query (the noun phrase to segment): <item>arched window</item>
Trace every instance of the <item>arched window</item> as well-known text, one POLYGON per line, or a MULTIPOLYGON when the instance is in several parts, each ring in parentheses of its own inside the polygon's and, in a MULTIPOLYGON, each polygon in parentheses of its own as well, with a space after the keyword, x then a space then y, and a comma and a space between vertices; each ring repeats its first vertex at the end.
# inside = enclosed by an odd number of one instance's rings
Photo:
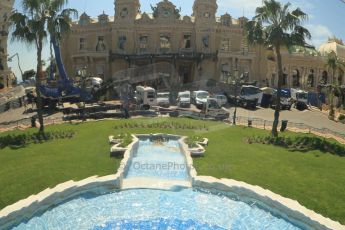
POLYGON ((271 85, 274 86, 275 86, 275 82, 276 80, 275 77, 276 79, 276 74, 274 73, 272 73, 271 80, 271 85))
POLYGON ((341 68, 339 71, 338 80, 338 85, 342 85, 343 83, 344 76, 344 72, 341 68))
POLYGON ((288 74, 285 74, 284 72, 283 76, 283 80, 282 84, 283 86, 287 86, 288 82, 288 74))
POLYGON ((126 36, 120 36, 118 42, 118 47, 120 50, 124 50, 125 48, 125 44, 127 40, 126 36))
POLYGON ((311 69, 309 74, 308 77, 307 81, 308 87, 314 87, 314 71, 315 70, 311 69))
POLYGON ((2 59, 0 57, 0 70, 4 70, 4 67, 2 59))
POLYGON ((327 84, 328 80, 328 75, 327 71, 323 71, 322 74, 320 82, 322 84, 327 84))
POLYGON ((298 69, 295 69, 293 72, 293 87, 299 87, 300 85, 300 74, 298 69))

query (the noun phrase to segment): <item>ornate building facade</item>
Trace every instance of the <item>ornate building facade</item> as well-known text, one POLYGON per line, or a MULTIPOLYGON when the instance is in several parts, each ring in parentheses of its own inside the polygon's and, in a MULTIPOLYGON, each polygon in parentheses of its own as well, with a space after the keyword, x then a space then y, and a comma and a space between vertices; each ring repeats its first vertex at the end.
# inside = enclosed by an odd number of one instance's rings
POLYGON ((8 68, 7 61, 8 55, 7 51, 8 33, 8 19, 11 12, 13 8, 14 0, 1 0, 0 3, 0 83, 5 87, 10 87, 12 83, 13 77, 14 77, 12 71, 8 68))
MULTIPOLYGON (((86 68, 91 74, 114 79, 121 78, 127 75, 143 74, 143 70, 135 72, 129 70, 146 66, 150 66, 163 75, 166 70, 168 77, 173 78, 181 85, 213 79, 217 81, 226 81, 231 77, 238 75, 248 82, 257 82, 257 86, 277 86, 277 73, 274 52, 260 46, 249 46, 243 32, 243 25, 248 20, 244 17, 235 19, 228 14, 217 17, 216 13, 218 8, 216 0, 195 0, 192 16, 181 16, 178 8, 168 0, 164 0, 152 8, 152 14, 140 13, 140 0, 115 0, 115 17, 102 14, 96 19, 92 19, 84 12, 78 22, 73 23, 71 32, 63 39, 62 46, 63 59, 68 73, 73 77, 78 69, 86 68), (175 72, 167 71, 167 66, 162 63, 168 64, 174 68, 175 72)), ((332 83, 333 79, 329 75, 328 71, 324 64, 324 57, 312 47, 308 48, 293 47, 289 50, 282 51, 284 68, 284 86, 315 90, 319 83, 332 83)), ((344 78, 339 76, 339 83, 344 84, 344 78)))

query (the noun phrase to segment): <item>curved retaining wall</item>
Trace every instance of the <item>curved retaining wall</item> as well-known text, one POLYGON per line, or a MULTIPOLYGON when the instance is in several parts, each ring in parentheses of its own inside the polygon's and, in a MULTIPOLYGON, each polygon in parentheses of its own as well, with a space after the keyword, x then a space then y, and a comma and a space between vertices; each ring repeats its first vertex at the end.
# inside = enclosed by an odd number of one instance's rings
MULTIPOLYGON (((302 228, 307 229, 324 229, 345 230, 345 226, 304 207, 294 200, 289 199, 257 186, 250 185, 246 183, 228 179, 218 179, 206 176, 198 176, 196 171, 193 166, 193 161, 188 150, 188 146, 185 142, 186 137, 164 134, 165 137, 173 138, 178 138, 180 143, 181 149, 185 155, 187 165, 190 166, 189 171, 193 187, 230 193, 234 195, 244 202, 254 202, 262 208, 293 223, 302 228)), ((12 205, 6 207, 0 211, 0 226, 5 229, 23 220, 32 218, 35 214, 40 213, 55 205, 86 192, 94 192, 100 194, 116 190, 121 188, 125 172, 138 145, 139 140, 137 137, 143 137, 143 135, 133 135, 133 141, 128 147, 118 170, 117 174, 101 177, 94 176, 78 182, 70 181, 60 184, 52 189, 49 188, 36 195, 31 196, 12 205)), ((151 135, 144 136, 150 137, 151 135)))
POLYGON ((271 212, 272 213, 291 222, 304 229, 322 229, 345 230, 345 226, 341 224, 314 212, 314 211, 308 209, 301 205, 297 201, 284 197, 258 186, 254 186, 246 183, 228 179, 219 179, 207 176, 196 176, 193 181, 193 187, 220 191, 233 194, 242 201, 247 202, 255 202, 260 207, 271 212))

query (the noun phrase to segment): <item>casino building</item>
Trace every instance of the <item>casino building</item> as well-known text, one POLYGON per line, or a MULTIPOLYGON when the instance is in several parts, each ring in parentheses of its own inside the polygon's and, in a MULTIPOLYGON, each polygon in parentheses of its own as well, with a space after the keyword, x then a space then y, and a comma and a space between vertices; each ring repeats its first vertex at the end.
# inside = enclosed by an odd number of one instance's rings
POLYGON ((0 3, 0 85, 3 87, 10 87, 14 76, 12 72, 8 67, 7 62, 8 55, 7 51, 8 33, 8 20, 10 13, 11 13, 14 2, 14 0, 1 0, 0 3))
MULTIPOLYGON (((231 77, 237 76, 248 82, 257 82, 257 86, 277 86, 277 72, 274 52, 261 46, 249 46, 243 34, 243 25, 248 19, 244 17, 234 19, 229 13, 217 17, 217 0, 195 0, 191 16, 182 16, 179 9, 174 4, 167 0, 163 0, 153 7, 150 13, 140 12, 140 0, 115 0, 115 15, 111 17, 103 13, 96 19, 91 19, 85 12, 81 15, 78 21, 73 23, 71 32, 63 40, 61 44, 64 62, 69 75, 74 76, 77 71, 83 68, 87 68, 88 72, 106 79, 112 78, 116 80, 127 77, 134 78, 141 75, 158 74, 166 77, 179 85, 190 84, 197 82, 206 82, 212 79, 216 81, 227 81, 231 77)), ((312 47, 306 48, 296 47, 282 51, 284 68, 284 86, 302 88, 313 91, 320 83, 325 84, 337 81, 344 85, 344 71, 340 71, 334 80, 324 63, 324 56, 327 52, 336 49, 341 57, 345 58, 345 47, 339 39, 330 39, 319 52, 312 47)))

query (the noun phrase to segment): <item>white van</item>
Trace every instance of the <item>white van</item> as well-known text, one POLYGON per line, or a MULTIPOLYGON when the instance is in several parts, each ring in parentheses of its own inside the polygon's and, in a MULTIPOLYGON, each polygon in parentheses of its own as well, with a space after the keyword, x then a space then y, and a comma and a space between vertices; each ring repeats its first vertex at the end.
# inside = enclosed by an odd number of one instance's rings
POLYGON ((170 92, 161 92, 157 93, 157 102, 158 106, 165 107, 169 107, 170 105, 170 92))
POLYGON ((154 88, 150 87, 141 86, 137 86, 136 89, 136 97, 137 103, 145 109, 148 109, 152 106, 156 106, 157 104, 157 100, 156 91, 154 88))
POLYGON ((205 107, 207 100, 207 98, 211 95, 206 91, 201 90, 197 91, 193 91, 193 93, 192 98, 194 103, 198 109, 201 109, 205 107))
POLYGON ((182 91, 184 92, 179 92, 178 94, 177 103, 178 107, 188 107, 189 109, 191 102, 191 95, 190 91, 182 91))

